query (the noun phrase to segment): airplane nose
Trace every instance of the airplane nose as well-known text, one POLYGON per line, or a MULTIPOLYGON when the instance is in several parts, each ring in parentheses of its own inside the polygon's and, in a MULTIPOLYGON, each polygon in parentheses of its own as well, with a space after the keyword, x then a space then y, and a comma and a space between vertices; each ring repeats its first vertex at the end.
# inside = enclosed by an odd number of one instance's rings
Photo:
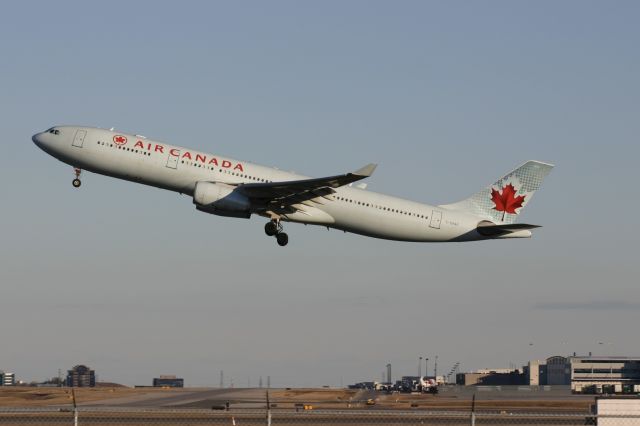
POLYGON ((45 132, 42 132, 35 134, 32 136, 32 140, 39 148, 44 150, 46 151, 48 146, 46 134, 45 132))
POLYGON ((32 140, 36 145, 40 146, 40 137, 41 133, 37 133, 32 136, 32 140))

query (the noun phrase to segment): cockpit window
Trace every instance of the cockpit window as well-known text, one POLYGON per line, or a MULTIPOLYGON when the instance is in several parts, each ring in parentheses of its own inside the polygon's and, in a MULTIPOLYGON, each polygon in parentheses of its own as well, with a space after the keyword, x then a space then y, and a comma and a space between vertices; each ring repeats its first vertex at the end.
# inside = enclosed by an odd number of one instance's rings
POLYGON ((59 135, 60 133, 60 131, 56 129, 50 128, 52 129, 47 130, 47 133, 56 134, 54 135, 59 135))

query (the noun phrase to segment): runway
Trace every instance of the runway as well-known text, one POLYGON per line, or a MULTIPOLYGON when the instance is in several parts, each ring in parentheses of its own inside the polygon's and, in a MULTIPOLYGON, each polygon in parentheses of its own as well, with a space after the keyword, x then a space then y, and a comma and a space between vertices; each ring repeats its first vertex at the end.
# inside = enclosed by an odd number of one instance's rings
POLYGON ((232 403, 234 407, 246 409, 266 407, 266 389, 216 389, 204 388, 202 389, 171 389, 161 393, 156 392, 131 396, 120 398, 82 404, 83 406, 96 407, 103 406, 133 408, 205 408, 209 409, 213 406, 223 406, 228 402, 232 403))

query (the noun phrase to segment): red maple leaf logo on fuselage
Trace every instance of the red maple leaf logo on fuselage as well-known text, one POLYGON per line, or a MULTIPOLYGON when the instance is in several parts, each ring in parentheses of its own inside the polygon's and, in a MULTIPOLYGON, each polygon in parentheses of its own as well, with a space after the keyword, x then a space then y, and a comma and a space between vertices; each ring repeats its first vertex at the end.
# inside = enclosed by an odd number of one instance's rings
POLYGON ((517 214, 516 209, 521 208, 526 196, 526 195, 515 196, 517 191, 511 183, 510 183, 502 188, 502 193, 492 188, 491 197, 495 205, 494 209, 503 212, 503 222, 506 213, 513 214, 517 214))
POLYGON ((125 136, 119 135, 115 135, 113 138, 114 143, 118 145, 123 145, 127 143, 127 139, 125 136))

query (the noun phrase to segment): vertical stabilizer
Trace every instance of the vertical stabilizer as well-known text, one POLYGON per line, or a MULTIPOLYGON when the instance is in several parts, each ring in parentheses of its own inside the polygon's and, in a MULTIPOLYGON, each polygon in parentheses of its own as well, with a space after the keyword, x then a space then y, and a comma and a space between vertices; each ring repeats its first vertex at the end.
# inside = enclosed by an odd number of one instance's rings
POLYGON ((494 183, 465 200, 452 204, 439 206, 445 208, 455 210, 462 210, 495 223, 503 223, 510 224, 515 222, 518 215, 530 201, 534 194, 539 188, 543 180, 554 167, 550 164, 531 160, 523 164, 494 183))

